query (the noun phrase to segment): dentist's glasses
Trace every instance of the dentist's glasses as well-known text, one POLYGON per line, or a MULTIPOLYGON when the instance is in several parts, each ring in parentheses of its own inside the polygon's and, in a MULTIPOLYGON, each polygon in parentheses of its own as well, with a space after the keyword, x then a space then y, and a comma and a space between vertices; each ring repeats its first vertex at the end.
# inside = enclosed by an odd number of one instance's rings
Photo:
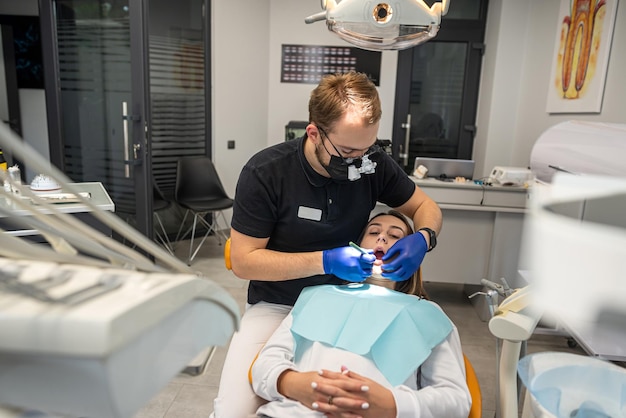
MULTIPOLYGON (((343 153, 336 147, 324 129, 319 126, 317 126, 318 129, 331 145, 337 154, 338 157, 342 159, 344 165, 349 165, 360 159, 368 158, 374 154, 380 152, 381 148, 377 143, 378 138, 374 144, 364 151, 362 155, 358 157, 345 157, 343 153)), ((334 156, 328 150, 325 145, 322 139, 322 144, 329 155, 334 156)), ((358 150, 354 150, 349 153, 351 153, 358 150)))

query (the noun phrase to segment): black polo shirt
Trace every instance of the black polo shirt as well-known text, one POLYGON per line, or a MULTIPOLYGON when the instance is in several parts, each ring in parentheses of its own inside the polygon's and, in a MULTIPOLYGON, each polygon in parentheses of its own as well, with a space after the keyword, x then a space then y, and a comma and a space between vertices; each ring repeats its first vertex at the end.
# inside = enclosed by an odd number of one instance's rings
MULTIPOLYGON (((384 203, 391 207, 397 207, 409 200, 415 189, 415 184, 392 158, 382 151, 371 158, 378 163, 374 174, 365 174, 355 181, 338 182, 316 173, 304 156, 304 138, 279 143, 261 151, 252 157, 242 170, 237 185, 231 226, 239 233, 258 238, 269 238, 268 249, 284 252, 310 252, 345 246, 351 241, 356 241, 366 224, 377 201, 384 203)), ((253 304, 262 301, 280 304, 293 305, 304 287, 314 285, 343 283, 333 275, 316 275, 299 279, 279 282, 251 281, 248 290, 248 303, 253 304)))

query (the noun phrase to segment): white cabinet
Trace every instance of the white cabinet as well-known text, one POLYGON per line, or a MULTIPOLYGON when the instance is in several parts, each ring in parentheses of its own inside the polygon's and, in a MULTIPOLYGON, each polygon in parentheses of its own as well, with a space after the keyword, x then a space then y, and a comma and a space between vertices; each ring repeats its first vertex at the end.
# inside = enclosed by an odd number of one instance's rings
MULTIPOLYGON (((525 187, 485 186, 471 182, 461 183, 445 182, 432 179, 419 180, 414 179, 417 185, 440 205, 443 213, 443 224, 436 249, 426 255, 422 268, 423 277, 425 281, 479 285, 482 277, 497 282, 504 276, 512 287, 517 287, 517 272, 520 267, 520 251, 524 217, 528 195, 528 191, 525 187)), ((378 205, 375 211, 377 213, 388 209, 383 205, 378 205)))

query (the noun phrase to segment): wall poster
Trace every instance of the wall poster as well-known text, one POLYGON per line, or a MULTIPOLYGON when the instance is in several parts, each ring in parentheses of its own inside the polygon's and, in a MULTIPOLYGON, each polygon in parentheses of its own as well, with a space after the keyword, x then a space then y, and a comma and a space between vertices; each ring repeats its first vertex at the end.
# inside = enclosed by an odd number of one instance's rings
POLYGON ((546 109, 547 113, 600 113, 601 109, 616 14, 618 0, 561 0, 555 46, 546 109))
POLYGON ((282 44, 281 82, 290 83, 318 84, 323 75, 353 71, 365 73, 378 87, 380 78, 381 58, 381 52, 365 50, 355 47, 333 46, 301 45, 282 44))

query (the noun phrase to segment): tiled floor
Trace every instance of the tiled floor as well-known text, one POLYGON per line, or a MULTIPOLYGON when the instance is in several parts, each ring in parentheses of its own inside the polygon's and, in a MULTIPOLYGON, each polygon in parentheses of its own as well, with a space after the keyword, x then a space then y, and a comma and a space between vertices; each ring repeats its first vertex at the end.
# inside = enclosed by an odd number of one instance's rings
MULTIPOLYGON (((464 351, 476 370, 482 393, 483 418, 495 417, 496 403, 496 340, 490 333, 486 322, 481 321, 478 311, 470 302, 462 285, 433 283, 425 283, 432 300, 436 301, 452 319, 459 330, 464 351)), ((133 418, 207 418, 213 409, 212 402, 217 393, 222 364, 225 357, 226 347, 216 347, 203 373, 197 376, 180 374, 142 409, 133 418)), ((228 290, 239 304, 242 311, 245 301, 247 282, 237 278, 225 268, 222 256, 223 246, 218 246, 214 238, 210 238, 201 249, 192 267, 228 290)), ((567 344, 567 339, 563 336, 539 334, 534 336, 528 341, 527 352, 548 351, 568 351, 578 353, 583 353, 580 348, 570 349, 567 344)), ((177 253, 184 254, 188 251, 187 241, 177 245, 177 253)))

